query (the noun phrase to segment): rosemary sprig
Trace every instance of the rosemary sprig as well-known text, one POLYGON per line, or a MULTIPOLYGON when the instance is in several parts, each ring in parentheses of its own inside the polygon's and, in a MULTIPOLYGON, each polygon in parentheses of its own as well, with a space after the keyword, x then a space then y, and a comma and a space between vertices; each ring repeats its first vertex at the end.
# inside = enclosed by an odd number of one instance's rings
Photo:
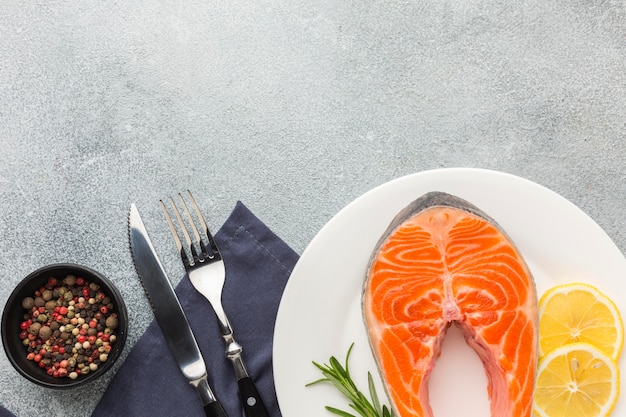
MULTIPOLYGON (((358 413, 361 417, 395 417, 393 410, 386 405, 381 405, 376 390, 371 373, 368 371, 368 388, 371 401, 359 390, 351 377, 348 362, 351 351, 354 345, 354 342, 347 351, 344 367, 333 355, 329 360, 329 364, 320 364, 314 361, 312 362, 322 373, 323 377, 306 385, 309 386, 323 382, 329 382, 346 397, 350 401, 349 406, 358 413)), ((342 417, 357 417, 350 413, 330 406, 325 407, 329 412, 342 417)))

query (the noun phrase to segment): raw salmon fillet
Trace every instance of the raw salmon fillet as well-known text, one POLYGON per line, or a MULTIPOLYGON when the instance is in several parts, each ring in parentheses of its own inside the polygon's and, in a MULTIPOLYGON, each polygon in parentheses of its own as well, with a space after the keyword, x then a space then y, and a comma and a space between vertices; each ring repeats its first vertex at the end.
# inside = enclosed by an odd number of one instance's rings
MULTIPOLYGON (((448 327, 453 323, 460 327, 468 344, 475 350, 484 364, 488 380, 491 417, 530 417, 536 367, 538 332, 537 298, 533 278, 518 250, 494 220, 466 201, 445 193, 433 192, 419 198, 398 214, 380 240, 372 256, 364 286, 363 312, 371 346, 386 389, 398 417, 432 417, 428 394, 428 380, 440 351, 448 327)), ((471 384, 471 375, 463 375, 471 384)))

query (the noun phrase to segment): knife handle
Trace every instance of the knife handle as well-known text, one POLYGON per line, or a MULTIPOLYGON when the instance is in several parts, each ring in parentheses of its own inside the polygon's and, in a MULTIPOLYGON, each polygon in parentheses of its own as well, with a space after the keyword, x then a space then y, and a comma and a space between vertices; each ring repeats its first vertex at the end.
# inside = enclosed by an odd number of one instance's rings
POLYGON ((239 393, 241 401, 246 417, 270 417, 268 412, 251 377, 247 376, 238 380, 239 393))
POLYGON ((216 400, 217 401, 211 402, 209 403, 204 406, 205 415, 208 417, 228 417, 227 413, 226 412, 220 402, 216 400))
POLYGON ((204 375, 196 380, 190 382, 196 389, 202 402, 205 414, 208 417, 228 417, 228 416, 222 405, 213 393, 209 384, 206 373, 204 375))

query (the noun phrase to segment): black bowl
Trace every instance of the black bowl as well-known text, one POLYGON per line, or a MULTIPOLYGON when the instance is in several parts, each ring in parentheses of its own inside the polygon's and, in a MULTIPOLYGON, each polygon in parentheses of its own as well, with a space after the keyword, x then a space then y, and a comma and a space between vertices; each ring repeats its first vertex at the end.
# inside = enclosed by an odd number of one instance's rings
POLYGON ((122 352, 127 337, 128 323, 128 317, 125 304, 119 292, 109 280, 99 273, 83 266, 72 264, 53 264, 41 268, 33 272, 20 282, 8 298, 2 315, 1 332, 3 346, 10 362, 19 373, 29 380, 44 387, 60 389, 75 387, 86 383, 99 377, 111 368, 122 352), (75 379, 50 375, 35 362, 27 358, 27 349, 20 337, 21 330, 20 325, 24 320, 24 314, 28 312, 22 307, 22 300, 26 297, 32 297, 35 292, 47 283, 50 276, 61 280, 65 278, 69 273, 99 285, 102 291, 112 300, 113 310, 118 315, 118 325, 115 330, 116 340, 112 345, 107 360, 101 363, 96 370, 79 376, 75 379))

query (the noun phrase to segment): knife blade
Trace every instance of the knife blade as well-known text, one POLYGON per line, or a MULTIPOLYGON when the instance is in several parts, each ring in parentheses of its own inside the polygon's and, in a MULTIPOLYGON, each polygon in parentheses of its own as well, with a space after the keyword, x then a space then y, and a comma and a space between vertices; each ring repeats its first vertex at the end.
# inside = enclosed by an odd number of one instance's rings
POLYGON ((134 203, 130 207, 129 222, 129 242, 136 270, 151 305, 157 322, 162 331, 168 346, 185 378, 195 387, 200 397, 205 413, 207 417, 228 417, 223 407, 214 394, 208 382, 208 378, 205 364, 190 326, 178 299, 148 235, 146 228, 134 203))

